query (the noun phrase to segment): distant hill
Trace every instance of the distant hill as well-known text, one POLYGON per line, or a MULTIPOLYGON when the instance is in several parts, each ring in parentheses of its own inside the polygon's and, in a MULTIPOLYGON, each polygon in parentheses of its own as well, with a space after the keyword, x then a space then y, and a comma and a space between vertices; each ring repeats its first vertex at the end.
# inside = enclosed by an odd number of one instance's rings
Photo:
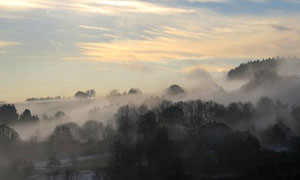
POLYGON ((281 100, 287 103, 291 104, 300 102, 300 97, 299 93, 300 85, 300 59, 295 57, 277 57, 275 58, 270 58, 261 60, 251 61, 241 64, 235 68, 230 70, 227 75, 227 79, 232 81, 237 80, 246 80, 248 81, 237 90, 237 91, 241 97, 246 96, 244 97, 255 99, 255 97, 267 96, 276 98, 281 100))
POLYGON ((265 72, 271 73, 273 72, 277 72, 277 69, 279 65, 279 61, 280 61, 284 58, 270 58, 266 59, 253 61, 248 61, 250 62, 240 64, 239 66, 235 68, 230 70, 227 75, 227 78, 231 80, 247 79, 251 79, 261 74, 265 74, 265 72))

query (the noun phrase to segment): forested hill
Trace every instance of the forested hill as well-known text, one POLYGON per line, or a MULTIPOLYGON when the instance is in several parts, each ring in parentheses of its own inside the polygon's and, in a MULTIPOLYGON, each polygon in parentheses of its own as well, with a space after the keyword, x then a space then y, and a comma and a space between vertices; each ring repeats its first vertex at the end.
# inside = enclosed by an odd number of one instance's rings
POLYGON ((248 98, 252 96, 255 100, 255 97, 267 96, 279 99, 286 103, 291 104, 300 102, 300 97, 298 91, 300 87, 300 59, 296 57, 278 57, 274 58, 270 58, 261 60, 251 61, 241 64, 237 67, 229 71, 227 75, 227 79, 232 80, 248 80, 245 84, 238 89, 239 92, 244 93, 243 95, 248 98))
POLYGON ((257 75, 262 73, 263 72, 276 72, 279 65, 279 62, 283 60, 285 58, 269 58, 267 59, 251 61, 248 61, 250 62, 240 64, 239 66, 235 68, 230 70, 227 75, 227 78, 232 80, 239 79, 250 79, 257 75))

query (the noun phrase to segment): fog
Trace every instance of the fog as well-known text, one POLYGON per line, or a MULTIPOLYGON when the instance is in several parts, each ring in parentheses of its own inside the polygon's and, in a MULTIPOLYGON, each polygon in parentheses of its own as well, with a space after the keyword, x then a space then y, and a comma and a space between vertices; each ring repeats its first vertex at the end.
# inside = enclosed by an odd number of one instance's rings
MULTIPOLYGON (((36 135, 41 140, 47 138, 57 125, 69 122, 74 122, 81 126, 84 123, 89 120, 95 120, 105 124, 113 119, 113 117, 119 107, 126 104, 138 104, 145 103, 145 99, 149 103, 149 99, 156 97, 163 99, 167 99, 175 102, 180 101, 185 101, 193 99, 200 99, 206 101, 212 100, 222 104, 227 104, 231 102, 245 102, 249 101, 256 104, 261 97, 267 96, 275 101, 279 100, 290 107, 299 102, 300 96, 299 92, 300 86, 300 80, 299 76, 300 62, 298 58, 277 58, 275 66, 264 66, 257 71, 254 66, 250 66, 244 71, 240 73, 240 77, 232 79, 228 78, 225 72, 223 77, 217 79, 212 77, 209 73, 202 70, 197 70, 183 75, 195 85, 189 88, 182 87, 182 92, 176 92, 179 90, 172 87, 163 87, 160 93, 150 94, 144 94, 138 89, 139 94, 135 94, 137 90, 133 88, 124 94, 120 93, 115 90, 105 97, 100 97, 93 99, 57 99, 46 101, 31 101, 14 104, 20 113, 29 108, 33 115, 37 115, 41 118, 38 123, 23 125, 17 125, 13 127, 20 135, 21 139, 28 139, 36 135), (43 118, 44 116, 53 117, 59 111, 64 112, 67 116, 59 120, 54 118, 50 121, 43 118)), ((264 121, 258 121, 258 125, 265 127, 274 121, 273 115, 269 117, 264 117, 264 121)))
POLYGON ((57 125, 69 122, 75 122, 80 126, 89 120, 94 120, 105 123, 111 119, 113 115, 116 111, 118 107, 117 105, 112 105, 109 101, 104 98, 100 99, 85 99, 79 100, 75 99, 65 100, 56 100, 44 102, 28 102, 15 104, 18 112, 22 112, 26 109, 30 109, 32 113, 40 117, 40 121, 36 123, 23 125, 24 124, 13 126, 20 135, 21 138, 25 140, 35 136, 44 141, 57 125), (55 118, 54 115, 60 111, 65 112, 65 116, 59 119, 55 118), (45 119, 44 115, 45 117, 51 117, 51 120, 45 119))
MULTIPOLYGON (((180 172, 183 180, 187 178, 186 169, 196 177, 216 179, 216 175, 221 174, 226 178, 247 177, 249 172, 256 176, 263 176, 258 169, 263 168, 278 167, 272 162, 281 156, 283 161, 288 160, 283 152, 297 160, 300 144, 300 76, 300 60, 296 58, 271 58, 262 60, 251 61, 240 65, 218 78, 203 70, 199 69, 180 75, 189 83, 183 84, 171 84, 161 88, 160 92, 150 93, 143 93, 142 89, 134 87, 123 93, 113 88, 105 97, 95 97, 96 93, 93 89, 86 91, 78 91, 73 98, 48 97, 44 98, 29 98, 24 102, 12 104, 3 103, 0 107, 0 119, 4 124, 0 126, 0 144, 1 148, 0 165, 0 180, 2 173, 7 177, 15 177, 14 173, 31 180, 33 176, 26 174, 27 170, 35 175, 36 179, 42 179, 46 177, 62 179, 68 179, 72 169, 72 178, 78 179, 77 175, 82 174, 97 175, 99 180, 103 178, 103 172, 112 179, 140 179, 140 175, 157 179, 153 174, 163 161, 167 167, 162 178, 170 173, 174 176, 173 172, 180 172), (89 166, 87 168, 85 162, 79 162, 80 166, 75 165, 75 156, 88 161, 89 166), (32 165, 31 160, 37 164, 47 164, 42 171, 36 166, 32 165), (147 171, 135 172, 137 163, 147 171), (16 154, 20 155, 21 159, 10 158, 16 154), (105 158, 95 162, 94 158, 105 158), (61 166, 60 159, 66 164, 61 166), (247 157, 247 162, 241 163, 247 157), (203 167, 199 171, 196 167, 203 167), (69 158, 71 162, 65 162, 69 158), (144 159, 140 160, 141 155, 144 159)), ((289 170, 284 172, 286 177, 290 174, 289 170)))

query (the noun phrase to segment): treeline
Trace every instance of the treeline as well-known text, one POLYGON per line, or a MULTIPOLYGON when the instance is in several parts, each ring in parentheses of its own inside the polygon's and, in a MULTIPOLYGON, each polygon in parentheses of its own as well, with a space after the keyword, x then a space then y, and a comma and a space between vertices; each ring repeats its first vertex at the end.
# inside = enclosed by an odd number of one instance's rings
POLYGON ((142 93, 142 91, 140 89, 136 88, 130 88, 128 92, 124 91, 123 93, 120 93, 119 90, 115 89, 111 90, 107 96, 105 97, 109 99, 118 97, 122 96, 133 95, 141 95, 142 93))
POLYGON ((296 179, 300 177, 299 139, 296 135, 292 134, 284 118, 291 118, 299 125, 299 114, 300 106, 294 106, 291 111, 279 101, 275 103, 270 98, 264 97, 255 106, 251 103, 231 103, 225 106, 211 101, 205 102, 198 100, 174 103, 166 100, 160 101, 156 106, 148 107, 146 105, 136 106, 127 105, 120 108, 115 116, 116 128, 107 138, 110 149, 110 162, 105 171, 108 179, 150 179, 159 179, 164 180, 175 179, 296 179), (257 129, 252 125, 256 120, 261 120, 268 115, 274 115, 275 122, 262 129, 257 129), (284 151, 277 148, 283 146, 287 148, 284 151), (288 116, 283 116, 286 112, 288 116))
POLYGON ((285 59, 283 58, 275 57, 277 58, 269 58, 261 60, 250 61, 245 63, 240 64, 239 66, 235 68, 230 70, 227 75, 227 78, 230 79, 249 79, 253 78, 253 76, 261 74, 261 73, 266 71, 271 72, 276 72, 279 64, 279 61, 283 61, 285 59))
MULTIPOLYGON (((2 162, 17 163, 18 159, 14 160, 15 155, 32 160, 43 159, 51 157, 49 161, 57 158, 109 153, 109 162, 105 165, 101 162, 96 162, 91 169, 95 171, 95 179, 127 180, 142 179, 150 180, 215 179, 298 179, 300 175, 300 139, 297 134, 300 128, 300 105, 290 107, 267 97, 263 97, 255 105, 249 102, 235 102, 225 105, 210 101, 193 100, 182 102, 174 102, 155 98, 146 100, 142 105, 127 105, 120 107, 114 116, 113 121, 105 125, 96 121, 88 121, 81 126, 74 123, 65 123, 57 126, 49 136, 43 142, 33 139, 22 141, 16 134, 13 143, 2 143, 0 149, 2 162)), ((19 119, 13 105, 2 105, 0 113, 1 117, 8 117, 8 114, 13 114, 15 118, 19 119)), ((0 137, 9 136, 17 132, 3 124, 0 128, 0 137)), ((58 164, 52 172, 58 176, 62 175, 58 164)), ((27 162, 21 167, 31 168, 29 161, 19 160, 19 162, 27 162)), ((20 173, 21 179, 29 178, 30 173, 24 174, 20 173)), ((6 172, 19 170, 22 163, 6 172)), ((61 112, 56 113, 55 117, 64 117, 65 113, 61 112)), ((0 171, 6 171, 10 166, 3 165, 0 171)))
MULTIPOLYGON (((41 141, 37 139, 40 137, 33 137, 27 140, 22 140, 15 130, 5 125, 0 125, 0 179, 23 180, 27 180, 31 179, 35 176, 37 176, 36 171, 38 167, 34 166, 33 162, 40 161, 47 161, 46 167, 44 175, 39 174, 41 179, 52 179, 71 180, 75 179, 78 180, 83 178, 79 172, 80 169, 76 165, 72 159, 71 164, 67 166, 61 164, 60 159, 64 158, 96 155, 108 153, 107 146, 103 138, 105 127, 101 122, 90 120, 85 123, 81 126, 71 122, 58 125, 48 137, 41 141)), ((96 162, 88 166, 93 170, 103 162, 96 162)))
POLYGON ((49 97, 45 97, 35 98, 36 97, 28 98, 26 100, 27 102, 38 101, 44 101, 57 100, 66 99, 60 96, 53 97, 47 96, 49 97))
POLYGON ((37 122, 39 119, 40 118, 36 115, 32 115, 30 110, 29 109, 25 109, 20 115, 17 113, 17 110, 13 104, 5 104, 1 106, 0 107, 0 124, 12 125, 13 124, 22 123, 37 122))
POLYGON ((4 124, 0 125, 0 147, 3 149, 11 147, 9 146, 22 145, 21 146, 27 143, 33 143, 37 145, 44 145, 48 147, 44 149, 48 152, 45 154, 55 154, 59 155, 62 154, 66 155, 71 153, 73 151, 77 151, 78 149, 77 145, 80 146, 85 143, 91 143, 98 142, 102 140, 105 127, 103 123, 93 120, 89 120, 81 126, 73 122, 65 123, 56 126, 52 133, 48 137, 41 142, 36 139, 40 137, 32 137, 30 140, 22 141, 18 133, 12 128, 4 124), (69 149, 71 150, 66 150, 66 148, 69 149))

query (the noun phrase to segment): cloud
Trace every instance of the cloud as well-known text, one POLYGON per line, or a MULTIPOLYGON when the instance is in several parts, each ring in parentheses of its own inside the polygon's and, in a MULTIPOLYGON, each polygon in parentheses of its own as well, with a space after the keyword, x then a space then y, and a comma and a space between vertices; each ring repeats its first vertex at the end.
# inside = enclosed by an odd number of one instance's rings
MULTIPOLYGON (((236 3, 238 1, 247 1, 255 3, 264 3, 270 1, 268 0, 188 0, 186 1, 192 2, 207 3, 236 3)), ((292 1, 294 0, 290 0, 292 1)))
POLYGON ((13 10, 11 11, 18 10, 24 10, 40 8, 49 8, 40 2, 42 1, 34 0, 8 0, 10 1, 5 0, 1 0, 0 2, 0 6, 2 9, 3 10, 13 10))
POLYGON ((8 0, 10 1, 4 0, 0 0, 0 7, 3 10, 9 10, 13 11, 26 10, 38 9, 67 10, 72 11, 78 13, 78 12, 85 13, 107 14, 114 15, 112 14, 129 13, 143 13, 166 14, 170 14, 179 13, 190 12, 190 10, 179 8, 168 7, 161 5, 148 2, 139 1, 135 0, 125 0, 121 1, 111 0, 66 0, 62 1, 58 0, 8 0))
POLYGON ((272 27, 277 30, 280 31, 292 31, 292 29, 288 27, 277 25, 270 25, 270 27, 272 27))
POLYGON ((213 73, 216 72, 225 72, 233 68, 233 66, 224 64, 197 64, 195 65, 194 65, 182 68, 179 70, 183 73, 187 73, 198 72, 199 70, 201 71, 213 73))
POLYGON ((98 3, 103 6, 109 6, 113 8, 117 8, 119 11, 124 12, 129 12, 144 13, 148 13, 165 14, 176 13, 189 12, 189 10, 181 9, 177 8, 167 7, 160 5, 147 2, 139 1, 118 1, 106 0, 104 1, 99 1, 98 3))
POLYGON ((77 26, 84 29, 96 30, 103 31, 109 31, 110 29, 102 27, 94 26, 82 25, 77 26))
POLYGON ((163 25, 157 28, 147 29, 138 38, 120 37, 113 39, 108 42, 81 42, 76 44, 85 60, 89 60, 111 62, 148 61, 162 62, 176 60, 223 58, 240 58, 251 59, 261 57, 286 56, 300 56, 300 27, 300 21, 297 15, 288 17, 281 16, 277 17, 268 16, 264 17, 246 16, 235 17, 229 16, 227 17, 223 15, 211 12, 206 12, 193 15, 195 16, 179 17, 175 20, 171 21, 169 25, 163 25))
POLYGON ((6 54, 6 51, 5 50, 1 50, 0 48, 0 56, 2 54, 6 54))
POLYGON ((24 17, 12 15, 4 14, 0 14, 0 19, 11 19, 15 20, 24 18, 24 17))
POLYGON ((11 46, 14 46, 20 44, 17 42, 10 42, 4 41, 0 41, 0 48, 11 46))
POLYGON ((125 63, 121 65, 126 69, 130 71, 138 72, 147 73, 151 72, 153 70, 150 67, 145 65, 146 64, 138 63, 125 63))
POLYGON ((182 69, 181 73, 183 73, 184 74, 186 78, 192 80, 190 79, 202 80, 202 81, 204 80, 211 81, 212 79, 211 75, 206 71, 200 67, 194 67, 192 68, 188 71, 185 70, 187 69, 182 69))
POLYGON ((0 41, 0 55, 4 55, 8 53, 7 52, 5 49, 6 47, 15 46, 19 44, 18 42, 14 42, 0 41))
POLYGON ((225 3, 230 1, 228 0, 188 0, 186 1, 194 2, 209 3, 225 3))

